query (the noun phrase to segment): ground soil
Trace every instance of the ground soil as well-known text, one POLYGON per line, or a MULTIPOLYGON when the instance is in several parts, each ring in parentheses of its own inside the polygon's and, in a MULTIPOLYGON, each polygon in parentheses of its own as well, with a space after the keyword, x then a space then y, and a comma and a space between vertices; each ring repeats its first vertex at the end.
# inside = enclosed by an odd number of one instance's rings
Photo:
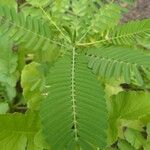
POLYGON ((150 18, 150 0, 136 0, 136 1, 132 7, 131 7, 129 12, 126 14, 124 14, 124 16, 122 20, 124 21, 122 22, 126 22, 130 20, 135 20, 139 19, 150 18))

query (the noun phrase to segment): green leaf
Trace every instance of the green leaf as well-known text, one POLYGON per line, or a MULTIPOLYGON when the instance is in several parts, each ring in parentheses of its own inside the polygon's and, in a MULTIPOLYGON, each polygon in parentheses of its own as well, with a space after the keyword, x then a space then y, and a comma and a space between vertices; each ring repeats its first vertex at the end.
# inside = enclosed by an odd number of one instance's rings
POLYGON ((46 84, 50 87, 45 95, 47 95, 45 100, 43 102, 40 112, 43 128, 43 132, 46 139, 51 148, 55 150, 59 150, 65 147, 69 150, 75 148, 75 146, 79 144, 83 150, 86 150, 85 147, 89 148, 93 145, 97 147, 104 148, 106 145, 107 116, 106 105, 104 97, 104 90, 98 82, 95 77, 86 66, 87 61, 84 57, 77 54, 73 48, 72 60, 69 56, 65 56, 57 62, 51 70, 49 75, 47 77, 46 84))
POLYGON ((7 5, 9 7, 13 7, 17 9, 17 4, 16 0, 0 0, 0 4, 3 5, 7 5))
POLYGON ((21 80, 21 85, 23 89, 23 94, 25 98, 25 100, 27 103, 29 109, 34 110, 38 110, 41 102, 43 98, 42 99, 43 95, 42 95, 44 84, 44 75, 41 71, 40 69, 41 65, 38 63, 33 62, 25 66, 23 70, 22 69, 21 80))
POLYGON ((46 150, 44 149, 49 150, 50 148, 48 144, 47 144, 44 138, 41 130, 40 131, 36 133, 34 140, 34 144, 38 147, 37 148, 44 150, 42 149, 46 150))
MULTIPOLYGON (((90 39, 90 42, 87 42, 87 38, 85 43, 77 43, 78 46, 86 46, 101 45, 105 44, 106 45, 112 44, 114 45, 131 46, 136 45, 138 39, 141 38, 145 38, 150 35, 150 19, 142 19, 144 20, 136 21, 131 21, 127 23, 115 26, 115 28, 111 30, 106 30, 106 34, 101 35, 101 36, 92 37, 88 38, 90 39)), ((92 31, 91 34, 92 36, 92 31)))
POLYGON ((6 87, 0 84, 0 102, 6 102, 8 98, 7 93, 5 88, 6 87))
POLYGON ((137 150, 135 148, 130 145, 127 141, 123 140, 119 140, 118 145, 119 149, 122 150, 137 150))
POLYGON ((146 142, 144 146, 144 150, 149 150, 150 148, 150 123, 148 123, 146 127, 147 127, 146 130, 147 134, 147 138, 146 142))
POLYGON ((149 150, 150 148, 150 141, 148 141, 144 146, 144 150, 149 150))
POLYGON ((148 138, 146 139, 150 141, 150 123, 148 123, 147 127, 147 131, 146 129, 148 136, 146 137, 148 138))
POLYGON ((16 113, 17 114, 10 114, 0 115, 0 146, 2 150, 9 150, 13 148, 13 150, 26 150, 24 149, 31 150, 38 150, 35 145, 34 142, 34 137, 36 133, 39 129, 38 118, 37 114, 31 113, 25 115, 16 113))
POLYGON ((137 120, 141 117, 150 113, 150 101, 149 96, 150 98, 150 93, 146 92, 122 92, 118 94, 117 95, 112 97, 111 101, 111 105, 109 115, 109 143, 111 143, 115 141, 118 135, 118 132, 120 127, 120 123, 121 119, 128 120, 137 120))
MULTIPOLYGON (((54 41, 50 38, 54 35, 48 23, 42 23, 40 19, 37 19, 31 16, 25 16, 24 13, 20 12, 21 13, 17 13, 15 9, 11 8, 11 9, 5 6, 0 6, 0 17, 2 17, 2 19, 0 21, 0 36, 4 36, 3 35, 7 36, 15 42, 19 44, 23 42, 25 43, 25 46, 28 50, 28 48, 32 48, 32 50, 48 50, 51 44, 62 45, 62 44, 56 41, 54 41)), ((58 38, 58 35, 57 36, 58 38)))
POLYGON ((4 102, 0 102, 0 114, 5 114, 9 109, 8 103, 4 102))
POLYGON ((116 112, 113 111, 113 109, 111 110, 115 113, 119 112, 118 113, 118 114, 120 117, 120 118, 132 120, 133 119, 137 119, 141 116, 148 114, 149 114, 150 110, 150 98, 149 100, 150 93, 146 92, 128 92, 130 93, 124 92, 120 92, 115 98, 115 95, 112 99, 112 105, 116 112))
POLYGON ((144 19, 140 21, 139 20, 135 21, 131 21, 129 22, 116 27, 112 32, 111 30, 108 36, 108 40, 109 42, 114 44, 117 45, 131 45, 131 46, 136 43, 136 39, 140 37, 141 38, 147 37, 150 33, 150 19, 144 19))
POLYGON ((119 47, 112 46, 108 47, 98 48, 89 49, 87 53, 87 55, 93 55, 89 57, 89 63, 88 67, 92 69, 94 73, 101 76, 102 77, 106 78, 108 80, 112 80, 110 79, 114 78, 117 80, 122 78, 123 77, 125 82, 129 84, 129 83, 133 82, 133 78, 139 85, 143 85, 143 80, 141 70, 143 70, 143 67, 146 71, 147 69, 147 76, 149 77, 150 60, 150 57, 136 49, 124 47, 119 47))
MULTIPOLYGON (((150 50, 150 41, 149 43, 150 39, 150 35, 144 38, 138 38, 137 43, 138 41, 138 44, 147 49, 150 50)), ((149 53, 149 52, 148 51, 148 53, 149 53)))
POLYGON ((41 19, 43 16, 44 18, 43 13, 40 9, 35 8, 37 7, 32 7, 29 5, 24 5, 26 6, 22 6, 21 11, 27 16, 32 15, 30 16, 35 17, 41 19))
POLYGON ((0 57, 0 85, 1 83, 2 87, 4 87, 7 94, 7 99, 4 100, 10 101, 15 97, 16 93, 15 88, 18 76, 17 69, 17 55, 13 50, 13 45, 11 41, 7 41, 9 40, 6 38, 0 38, 0 44, 1 48, 0 57))
POLYGON ((32 5, 37 7, 42 6, 44 6, 48 4, 50 2, 47 0, 26 0, 28 3, 32 5))
POLYGON ((145 142, 145 140, 141 133, 139 131, 129 128, 127 128, 124 133, 125 138, 131 145, 137 149, 140 149, 143 145, 145 142))
POLYGON ((91 25, 91 29, 95 30, 93 31, 95 32, 100 32, 102 35, 104 31, 109 31, 109 30, 114 28, 118 23, 121 17, 121 7, 118 5, 113 3, 107 4, 106 4, 102 6, 96 14, 94 14, 94 16, 91 21, 92 27, 91 25))

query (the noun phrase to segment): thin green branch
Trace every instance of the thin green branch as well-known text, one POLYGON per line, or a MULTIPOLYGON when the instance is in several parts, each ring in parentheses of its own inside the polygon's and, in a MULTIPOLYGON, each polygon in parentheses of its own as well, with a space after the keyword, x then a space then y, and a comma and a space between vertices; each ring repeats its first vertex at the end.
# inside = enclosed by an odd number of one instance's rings
POLYGON ((82 40, 83 39, 85 38, 87 34, 91 29, 90 27, 83 35, 79 40, 77 43, 80 43, 82 40))
POLYGON ((97 41, 85 43, 78 43, 75 45, 80 46, 87 46, 101 43, 106 41, 106 39, 98 41, 97 41))
POLYGON ((139 31, 137 32, 124 35, 121 35, 116 37, 110 38, 108 37, 104 39, 97 41, 85 43, 78 43, 75 45, 80 46, 88 46, 102 43, 108 41, 109 43, 109 41, 121 38, 135 35, 141 33, 139 32, 144 32, 150 30, 148 29, 144 31, 139 31))
POLYGON ((70 41, 62 31, 57 25, 51 18, 50 15, 48 15, 44 9, 40 6, 39 7, 45 15, 47 18, 55 27, 62 35, 70 44, 70 41))

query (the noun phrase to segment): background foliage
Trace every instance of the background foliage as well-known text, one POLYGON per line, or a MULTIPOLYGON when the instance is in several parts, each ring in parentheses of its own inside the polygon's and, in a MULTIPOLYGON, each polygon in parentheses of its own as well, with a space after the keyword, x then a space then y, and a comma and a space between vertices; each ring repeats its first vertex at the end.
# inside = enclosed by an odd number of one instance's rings
POLYGON ((0 132, 0 146, 2 150, 61 150, 98 150, 102 149, 111 150, 150 150, 150 56, 149 52, 150 26, 150 19, 137 20, 124 23, 120 21, 124 13, 128 11, 124 6, 125 4, 132 5, 133 1, 129 0, 123 0, 116 2, 108 0, 81 0, 83 1, 75 0, 20 0, 17 1, 13 0, 0 0, 0 132))

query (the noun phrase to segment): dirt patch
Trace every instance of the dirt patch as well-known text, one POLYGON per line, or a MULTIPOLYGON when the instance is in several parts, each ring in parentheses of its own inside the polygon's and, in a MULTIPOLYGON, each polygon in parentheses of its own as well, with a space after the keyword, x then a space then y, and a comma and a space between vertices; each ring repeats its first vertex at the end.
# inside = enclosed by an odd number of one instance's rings
POLYGON ((137 0, 134 5, 130 8, 130 11, 126 14, 124 14, 124 16, 122 20, 124 21, 122 22, 126 22, 130 20, 142 19, 146 18, 150 18, 150 0, 137 0))

